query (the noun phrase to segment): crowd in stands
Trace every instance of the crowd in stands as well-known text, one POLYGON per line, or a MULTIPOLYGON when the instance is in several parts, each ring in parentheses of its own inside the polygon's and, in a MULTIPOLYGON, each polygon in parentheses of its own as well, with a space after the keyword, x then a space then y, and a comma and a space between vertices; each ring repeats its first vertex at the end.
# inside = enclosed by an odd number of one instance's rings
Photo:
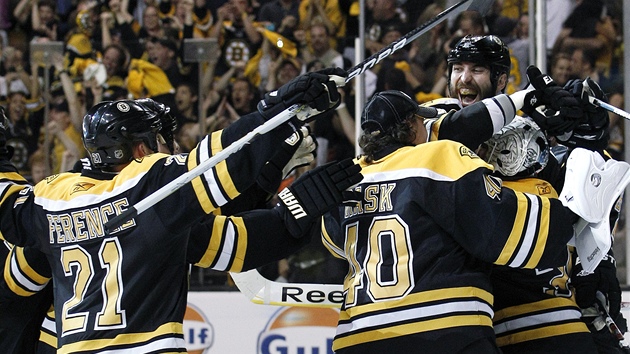
MULTIPOLYGON (((262 94, 277 88, 303 72, 334 66, 349 69, 354 65, 355 41, 359 33, 359 1, 350 0, 0 0, 0 103, 5 107, 11 124, 9 144, 15 148, 13 163, 35 183, 57 172, 68 170, 86 154, 81 141, 82 117, 93 104, 107 100, 150 97, 169 106, 178 119, 177 139, 185 153, 194 147, 200 136, 224 127, 255 108, 262 94), (216 48, 203 63, 186 62, 184 55, 186 38, 216 38, 216 48), (31 44, 51 42, 64 42, 64 52, 45 57, 31 53, 31 44)), ((527 0, 496 0, 489 14, 483 17, 476 12, 464 12, 451 21, 444 21, 408 46, 385 59, 365 74, 367 98, 377 91, 396 89, 404 91, 421 103, 447 96, 446 54, 457 41, 467 34, 495 34, 509 46, 512 56, 512 69, 507 94, 526 86, 525 68, 529 65, 529 19, 527 0)), ((548 22, 548 71, 560 85, 573 78, 590 77, 599 83, 615 106, 623 108, 621 0, 550 0, 547 12, 553 15, 548 22)), ((455 3, 449 0, 366 0, 365 57, 378 51, 455 3)), ((351 84, 341 90, 345 101, 330 119, 318 119, 312 128, 319 144, 316 162, 320 163, 355 156, 354 92, 351 84)), ((328 262, 328 252, 317 245, 288 260, 264 270, 270 277, 307 282, 314 275, 325 281, 339 281, 344 275, 334 263, 328 262)), ((623 120, 611 114, 611 152, 617 159, 623 159, 623 120)))

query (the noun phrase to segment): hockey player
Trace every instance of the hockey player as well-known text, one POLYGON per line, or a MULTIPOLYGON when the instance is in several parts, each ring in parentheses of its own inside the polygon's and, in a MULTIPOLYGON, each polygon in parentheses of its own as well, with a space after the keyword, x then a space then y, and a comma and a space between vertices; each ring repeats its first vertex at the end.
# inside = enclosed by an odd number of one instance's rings
MULTIPOLYGON (((575 294, 570 285, 570 277, 573 266, 572 255, 576 252, 572 246, 565 249, 565 262, 562 266, 542 269, 515 269, 503 266, 494 266, 491 277, 494 297, 494 312, 493 325, 497 338, 497 343, 504 354, 529 353, 598 353, 590 332, 581 319, 581 311, 575 300, 575 294)), ((537 174, 546 166, 550 157, 549 145, 545 135, 532 119, 516 116, 514 120, 482 145, 480 157, 494 166, 494 175, 502 179, 504 186, 518 191, 556 199, 558 195, 551 183, 538 178, 537 174)))
MULTIPOLYGON (((212 137, 212 146, 206 137, 189 156, 170 156, 161 154, 141 155, 156 150, 156 132, 161 128, 156 113, 128 101, 102 103, 89 111, 84 121, 84 140, 94 165, 109 176, 88 173, 55 175, 32 189, 21 185, 19 176, 12 172, 5 145, 0 143, 4 182, 1 229, 3 237, 16 244, 34 247, 47 254, 55 283, 55 304, 59 353, 102 350, 167 351, 185 351, 182 335, 182 323, 186 289, 186 247, 189 235, 180 231, 234 197, 251 183, 265 161, 291 130, 288 124, 264 135, 146 212, 137 216, 109 234, 103 228, 103 222, 174 178, 194 167, 283 108, 294 103, 305 103, 320 111, 331 109, 338 100, 333 82, 322 73, 302 77, 272 97, 266 97, 263 112, 244 117, 237 123, 212 137), (28 215, 28 229, 23 225, 28 215)), ((240 238, 255 229, 266 230, 274 225, 283 225, 292 236, 300 237, 310 225, 314 216, 341 200, 341 191, 361 178, 357 168, 334 164, 313 171, 284 192, 285 199, 272 211, 280 224, 256 212, 215 220, 216 243, 198 245, 206 250, 199 261, 237 270, 244 268, 243 255, 256 241, 240 238)))
MULTIPOLYGON (((420 107, 408 96, 398 91, 376 93, 366 106, 361 119, 362 134, 360 144, 366 154, 359 160, 364 178, 356 189, 364 196, 362 202, 354 207, 339 207, 324 215, 322 228, 323 240, 332 253, 347 260, 349 272, 344 282, 345 296, 332 349, 337 353, 382 353, 391 351, 414 352, 421 348, 424 353, 499 353, 492 327, 492 302, 490 271, 492 263, 518 268, 562 266, 567 242, 573 235, 572 223, 579 218, 558 200, 503 188, 501 179, 491 176, 492 168, 462 144, 446 140, 425 143, 427 134, 422 118, 436 114, 430 108, 420 107)), ((511 101, 517 110, 524 102, 511 101)), ((620 181, 605 181, 615 185, 620 181)))
MULTIPOLYGON (((505 112, 504 106, 495 104, 502 102, 500 93, 504 91, 510 69, 510 57, 508 48, 496 36, 466 36, 449 53, 447 60, 449 69, 449 88, 452 98, 436 100, 427 105, 450 112, 439 119, 427 121, 427 127, 431 132, 430 139, 451 139, 462 142, 473 149, 514 118, 514 111, 506 115, 494 114, 495 118, 489 119, 482 114, 461 116, 461 107, 475 106, 480 107, 487 106, 491 111, 493 107, 499 106, 501 112, 505 112)), ((546 117, 531 105, 527 105, 522 109, 537 119, 551 135, 556 135, 561 142, 571 147, 581 147, 601 151, 606 146, 607 132, 607 113, 600 108, 596 108, 589 103, 579 82, 568 83, 565 89, 558 87, 550 78, 534 68, 529 68, 528 75, 533 85, 550 98, 544 103, 562 114, 546 117)), ((500 345, 512 345, 504 350, 518 350, 520 344, 529 348, 536 347, 538 338, 546 342, 552 336, 562 333, 578 333, 583 331, 582 326, 557 326, 556 320, 550 320, 547 325, 554 330, 545 329, 545 323, 551 316, 536 316, 538 323, 512 330, 509 334, 499 339, 500 345)), ((539 177, 552 183, 556 190, 561 190, 564 180, 561 165, 553 156, 548 161, 547 166, 539 173, 539 177)), ((532 315, 549 312, 562 311, 562 306, 553 307, 553 302, 537 303, 542 307, 522 307, 529 309, 532 315)), ((591 81, 592 94, 601 99, 606 99, 597 84, 591 81)), ((552 349, 556 352, 564 350, 565 346, 556 344, 552 349)), ((540 286, 544 286, 548 279, 543 274, 540 286)), ((547 285, 550 289, 556 287, 556 283, 547 285)), ((615 276, 611 286, 618 283, 615 276)), ((600 288, 608 288, 608 285, 600 284, 600 288)), ((594 299, 594 294, 583 296, 594 299)), ((527 317, 526 313, 520 313, 520 317, 527 317)), ((601 277, 603 282, 611 277, 601 277)), ((572 262, 567 258, 567 265, 572 262)), ((512 281, 520 279, 515 276, 512 281)))
MULTIPOLYGON (((0 322, 0 346, 8 352, 33 353, 55 353, 57 345, 53 311, 49 311, 40 330, 42 319, 52 305, 52 284, 49 266, 44 256, 32 248, 23 249, 18 247, 12 249, 11 245, 4 243, 10 247, 2 248, 2 259, 10 258, 4 277, 0 279, 0 307, 4 320, 0 322)), ((312 152, 315 148, 313 139, 307 135, 300 139, 296 133, 283 143, 261 172, 257 184, 276 190, 282 177, 295 168, 313 160, 312 152)), ((251 232, 250 249, 256 251, 246 251, 243 264, 243 270, 247 270, 287 256, 296 251, 308 242, 307 238, 296 239, 285 232, 286 228, 279 228, 269 235, 265 235, 263 243, 257 244, 262 238, 251 232)), ((144 99, 134 101, 146 109, 156 111, 162 126, 157 136, 157 148, 159 152, 169 154, 177 152, 178 146, 173 134, 176 127, 176 120, 169 112, 169 108, 150 99, 144 99)), ((209 215, 198 225, 192 228, 190 235, 200 241, 191 242, 187 254, 188 262, 194 264, 200 261, 205 248, 197 246, 198 242, 207 244, 213 241, 221 244, 221 234, 212 232, 213 223, 216 219, 214 215, 209 215)), ((251 191, 258 188, 249 188, 244 195, 239 196, 238 200, 248 200, 247 204, 229 201, 230 210, 247 211, 250 206, 259 204, 254 199, 265 198, 265 192, 251 191)), ((78 163, 74 172, 99 173, 87 158, 78 163)), ((241 242, 248 239, 246 234, 241 236, 241 242)), ((304 126, 299 134, 308 131, 304 126)), ((207 267, 207 263, 198 265, 207 267)))

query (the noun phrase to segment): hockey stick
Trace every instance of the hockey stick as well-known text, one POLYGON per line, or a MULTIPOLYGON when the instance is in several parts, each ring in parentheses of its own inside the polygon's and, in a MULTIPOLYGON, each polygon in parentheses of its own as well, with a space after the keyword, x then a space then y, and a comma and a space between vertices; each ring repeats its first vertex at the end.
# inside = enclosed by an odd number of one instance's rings
POLYGON ((595 91, 591 88, 590 88, 588 83, 589 79, 588 78, 583 81, 583 93, 588 95, 589 102, 595 106, 600 107, 608 111, 616 114, 626 119, 630 120, 630 113, 618 108, 603 101, 593 96, 595 91))
MULTIPOLYGON (((297 115, 304 114, 303 119, 314 113, 307 105, 300 105, 296 104, 286 109, 256 129, 231 144, 215 156, 201 163, 191 170, 165 185, 115 217, 105 223, 106 230, 113 230, 132 218, 140 214, 170 195, 195 178, 201 175, 233 153, 239 150, 259 134, 265 134, 297 115)), ((473 10, 485 15, 495 0, 463 0, 443 11, 435 17, 409 32, 396 41, 385 47, 348 71, 348 75, 345 79, 345 84, 353 78, 371 68, 381 61, 431 29, 450 16, 454 16, 466 10, 473 10)))
POLYGON ((608 311, 605 305, 600 298, 596 296, 597 306, 599 310, 603 312, 605 318, 604 319, 606 326, 610 332, 618 341, 619 347, 626 353, 630 353, 630 346, 627 342, 623 334, 608 311))
POLYGON ((339 284, 280 283, 270 280, 262 276, 255 268, 249 271, 240 273, 229 272, 232 278, 239 289, 249 300, 257 304, 284 306, 317 307, 340 307, 343 300, 343 286, 339 284))
POLYGON ((627 112, 621 109, 611 105, 592 96, 589 96, 589 99, 590 103, 594 105, 602 108, 608 111, 616 114, 628 120, 630 120, 630 113, 627 112))

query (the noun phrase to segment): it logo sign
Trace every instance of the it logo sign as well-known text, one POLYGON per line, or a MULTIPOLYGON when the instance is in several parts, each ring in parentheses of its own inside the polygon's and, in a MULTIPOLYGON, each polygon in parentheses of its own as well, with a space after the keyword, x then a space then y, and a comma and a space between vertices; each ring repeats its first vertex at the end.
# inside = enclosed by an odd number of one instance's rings
POLYGON ((212 326, 206 318, 201 310, 189 303, 187 306, 183 323, 184 339, 186 343, 186 347, 189 354, 204 354, 211 347, 214 341, 214 331, 212 326))
POLYGON ((339 313, 336 309, 328 308, 302 307, 283 307, 274 314, 258 337, 257 354, 333 354, 332 343, 336 329, 339 313))

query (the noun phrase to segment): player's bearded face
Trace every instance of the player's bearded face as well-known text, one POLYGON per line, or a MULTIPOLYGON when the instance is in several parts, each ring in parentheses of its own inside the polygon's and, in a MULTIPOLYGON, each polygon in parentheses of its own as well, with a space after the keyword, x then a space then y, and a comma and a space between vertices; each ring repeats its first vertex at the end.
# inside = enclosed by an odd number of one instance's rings
POLYGON ((453 64, 450 79, 450 91, 451 97, 456 98, 460 101, 463 107, 465 107, 486 98, 494 96, 490 75, 491 73, 489 68, 474 63, 465 62, 453 64))

